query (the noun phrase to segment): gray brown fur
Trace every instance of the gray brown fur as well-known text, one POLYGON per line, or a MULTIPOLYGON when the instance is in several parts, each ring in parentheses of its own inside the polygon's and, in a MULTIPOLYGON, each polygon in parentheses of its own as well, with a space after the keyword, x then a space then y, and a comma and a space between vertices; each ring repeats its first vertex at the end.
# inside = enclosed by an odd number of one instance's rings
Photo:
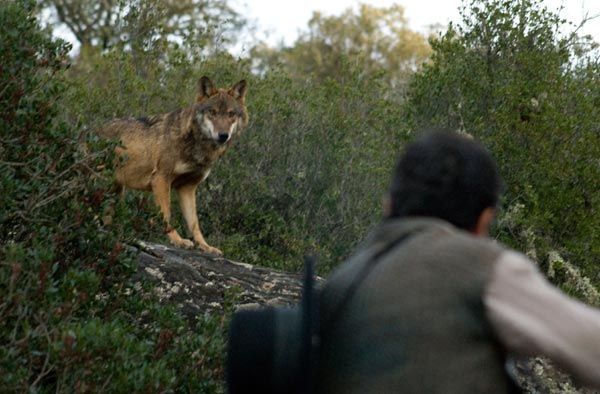
POLYGON ((160 115, 135 119, 117 119, 102 126, 98 131, 101 136, 120 140, 122 146, 116 147, 116 154, 122 159, 116 170, 116 182, 124 188, 151 191, 161 211, 166 224, 166 232, 171 243, 179 247, 190 248, 194 246, 211 253, 221 254, 220 250, 207 244, 201 232, 196 211, 196 199, 195 194, 198 184, 206 178, 217 159, 224 154, 231 144, 241 133, 248 123, 248 116, 245 104, 246 81, 242 80, 229 89, 216 89, 208 77, 202 77, 198 84, 197 101, 191 106, 160 115), (175 229, 170 226, 170 194, 172 187, 177 191, 182 212, 193 241, 181 237, 175 229))

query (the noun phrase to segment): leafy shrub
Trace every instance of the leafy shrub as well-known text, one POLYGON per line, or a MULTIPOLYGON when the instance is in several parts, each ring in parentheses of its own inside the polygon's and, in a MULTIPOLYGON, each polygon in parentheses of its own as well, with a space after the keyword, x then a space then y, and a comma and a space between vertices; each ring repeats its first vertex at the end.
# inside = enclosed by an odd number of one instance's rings
MULTIPOLYGON (((195 97, 197 80, 202 75, 208 75, 220 86, 230 86, 242 77, 249 81, 248 98, 250 124, 242 137, 216 165, 207 181, 198 188, 198 205, 201 225, 211 242, 222 248, 227 256, 248 262, 291 270, 298 269, 304 253, 315 250, 323 257, 322 273, 341 260, 379 217, 389 171, 406 134, 402 126, 400 107, 392 100, 382 75, 365 75, 354 63, 345 64, 339 75, 344 78, 322 82, 310 78, 300 81, 291 77, 282 69, 259 75, 251 73, 249 62, 223 54, 206 59, 186 57, 173 48, 165 57, 170 61, 154 63, 145 69, 151 78, 137 74, 132 56, 123 52, 85 54, 73 68, 71 75, 72 88, 62 103, 69 121, 91 128, 115 116, 139 116, 167 112, 192 103, 195 97)), ((138 237, 162 239, 161 231, 135 233, 138 237)), ((129 192, 133 199, 128 202, 136 207, 135 199, 143 198, 144 193, 129 192)))
POLYGON ((228 251, 247 261, 283 268, 298 267, 302 254, 314 249, 323 259, 323 272, 343 259, 380 216, 381 206, 388 180, 388 174, 405 133, 398 125, 400 113, 398 105, 385 97, 386 89, 377 77, 364 77, 355 68, 339 72, 347 77, 343 84, 333 80, 323 83, 308 79, 300 83, 279 72, 274 72, 254 80, 249 91, 251 123, 241 142, 219 165, 209 181, 210 197, 208 204, 201 201, 201 208, 210 214, 210 219, 228 251), (256 253, 257 247, 263 248, 264 252, 256 253), (236 234, 235 239, 228 238, 230 234, 236 234))
MULTIPOLYGON (((565 22, 558 15, 547 10, 540 1, 530 0, 517 2, 506 0, 483 1, 473 0, 463 10, 463 25, 451 27, 446 33, 431 41, 433 52, 432 60, 413 80, 406 107, 413 128, 441 125, 468 132, 484 141, 496 157, 507 186, 505 206, 523 205, 523 226, 536 232, 537 248, 546 252, 558 250, 594 280, 600 283, 596 261, 600 248, 600 216, 597 211, 600 204, 600 168, 596 159, 600 156, 598 97, 600 93, 598 78, 600 67, 593 43, 575 35, 561 36, 558 32, 565 22)), ((521 250, 528 249, 526 237, 499 228, 499 237, 521 250)))
POLYGON ((0 93, 1 182, 0 187, 0 335, 0 386, 3 392, 40 391, 44 392, 157 391, 180 390, 214 392, 221 390, 224 317, 200 317, 196 323, 185 322, 175 310, 160 306, 150 293, 135 291, 127 279, 136 269, 134 257, 124 245, 134 233, 133 211, 126 205, 117 203, 113 193, 110 166, 112 145, 91 137, 87 140, 69 124, 62 120, 66 113, 60 99, 71 89, 64 77, 68 47, 65 43, 50 39, 48 33, 41 30, 34 16, 35 1, 12 0, 0 3, 0 93), (87 143, 91 154, 82 154, 87 143))
POLYGON ((331 81, 324 83, 291 81, 282 71, 259 76, 251 74, 248 63, 224 54, 207 60, 190 57, 174 46, 160 62, 146 62, 142 74, 137 66, 141 56, 117 50, 101 53, 85 50, 65 74, 67 46, 41 30, 34 17, 34 2, 15 0, 0 4, 3 65, 0 82, 2 90, 2 178, 1 191, 0 319, 4 322, 0 332, 0 385, 7 391, 190 391, 213 392, 222 391, 224 336, 228 313, 221 316, 200 316, 195 324, 184 320, 175 309, 160 306, 150 291, 135 289, 128 279, 136 270, 135 258, 126 246, 134 238, 163 239, 152 198, 147 193, 129 192, 123 202, 113 192, 111 143, 96 138, 92 128, 114 116, 138 116, 172 110, 192 102, 197 79, 202 73, 212 76, 219 85, 230 84, 243 77, 249 79, 251 124, 241 141, 219 164, 199 194, 201 221, 214 242, 223 246, 227 255, 246 261, 295 270, 306 250, 315 249, 325 257, 324 271, 347 254, 377 217, 387 172, 404 131, 396 126, 401 112, 387 97, 380 78, 364 76, 348 65, 344 83, 331 81))

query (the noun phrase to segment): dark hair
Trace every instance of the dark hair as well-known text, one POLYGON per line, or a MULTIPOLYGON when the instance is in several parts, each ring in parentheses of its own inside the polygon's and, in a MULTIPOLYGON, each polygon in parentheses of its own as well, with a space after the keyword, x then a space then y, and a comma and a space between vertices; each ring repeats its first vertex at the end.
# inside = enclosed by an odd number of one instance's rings
POLYGON ((485 208, 496 206, 501 192, 501 180, 494 161, 488 151, 479 143, 469 137, 448 131, 428 132, 407 146, 396 166, 390 190, 391 210, 389 217, 419 216, 436 217, 447 221, 464 230, 471 230, 476 224, 478 218, 485 208))

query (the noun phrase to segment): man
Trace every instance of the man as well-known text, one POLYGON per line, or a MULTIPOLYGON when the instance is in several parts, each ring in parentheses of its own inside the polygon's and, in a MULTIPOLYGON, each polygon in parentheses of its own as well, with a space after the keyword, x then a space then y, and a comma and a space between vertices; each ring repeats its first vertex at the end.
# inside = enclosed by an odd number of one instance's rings
POLYGON ((487 151, 475 141, 457 134, 436 132, 427 134, 408 146, 396 167, 391 187, 386 218, 371 234, 351 259, 334 272, 321 293, 322 343, 316 381, 318 391, 324 393, 505 393, 516 389, 505 368, 507 354, 548 356, 585 384, 600 389, 600 312, 567 296, 548 283, 532 262, 523 255, 507 249, 487 237, 499 198, 501 183, 494 162, 487 151))

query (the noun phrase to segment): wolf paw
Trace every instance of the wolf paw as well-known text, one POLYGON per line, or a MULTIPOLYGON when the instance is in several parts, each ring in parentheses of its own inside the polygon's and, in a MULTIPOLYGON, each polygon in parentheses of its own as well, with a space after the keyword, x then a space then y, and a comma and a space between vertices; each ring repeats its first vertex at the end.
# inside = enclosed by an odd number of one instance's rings
POLYGON ((190 240, 181 238, 181 239, 176 241, 172 241, 173 245, 180 248, 187 249, 191 249, 194 247, 194 243, 190 240))
POLYGON ((182 247, 186 249, 193 249, 194 245, 193 241, 186 239, 182 239, 182 247))
POLYGON ((173 245, 177 247, 187 249, 191 249, 194 247, 194 243, 190 240, 183 238, 179 235, 175 229, 171 229, 167 234, 168 237, 172 245, 173 245))
POLYGON ((199 246, 199 250, 200 249, 205 252, 220 256, 224 254, 223 253, 220 249, 210 246, 206 245, 207 246, 199 246))

